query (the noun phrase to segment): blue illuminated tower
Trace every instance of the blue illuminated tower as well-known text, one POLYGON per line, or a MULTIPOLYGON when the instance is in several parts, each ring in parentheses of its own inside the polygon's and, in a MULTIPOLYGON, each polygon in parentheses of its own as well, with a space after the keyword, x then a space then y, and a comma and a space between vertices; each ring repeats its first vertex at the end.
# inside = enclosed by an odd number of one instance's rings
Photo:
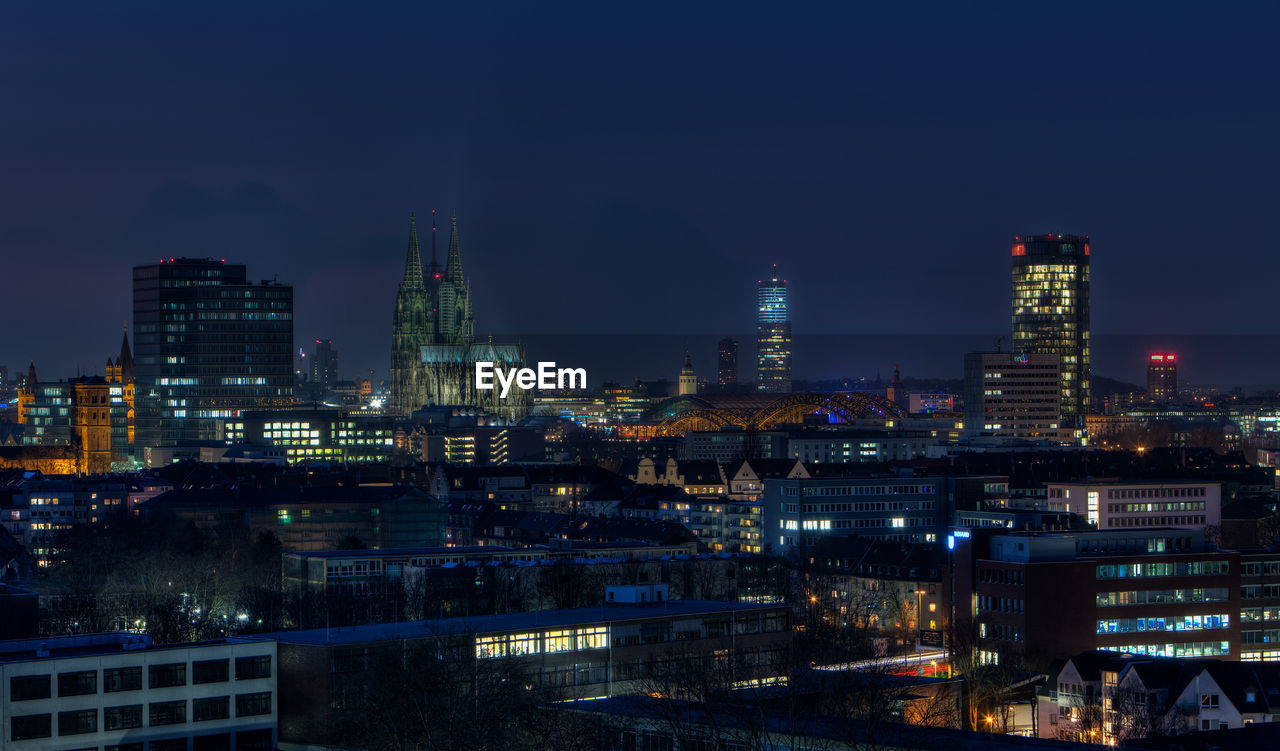
POLYGON ((771 278, 758 281, 757 298, 757 389, 762 392, 787 393, 791 391, 792 372, 791 357, 791 324, 789 318, 787 280, 778 278, 776 263, 771 278))

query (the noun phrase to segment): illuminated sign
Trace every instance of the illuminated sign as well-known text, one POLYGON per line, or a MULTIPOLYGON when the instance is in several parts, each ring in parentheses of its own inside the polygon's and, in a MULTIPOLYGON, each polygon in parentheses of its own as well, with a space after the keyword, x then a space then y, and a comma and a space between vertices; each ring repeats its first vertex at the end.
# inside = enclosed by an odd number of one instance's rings
POLYGON ((1026 249, 1024 244, 1014 244, 1012 251, 1012 256, 1026 256, 1026 249))
POLYGON ((1021 353, 1014 356, 1013 361, 1020 364, 1026 364, 1028 361, 1028 355, 1024 353, 1021 353))
POLYGON ((522 390, 543 389, 585 389, 587 382, 586 370, 582 368, 556 368, 556 362, 539 362, 536 370, 531 368, 501 368, 491 361, 476 361, 475 388, 479 390, 495 390, 495 380, 500 389, 499 398, 506 399, 513 384, 522 390))

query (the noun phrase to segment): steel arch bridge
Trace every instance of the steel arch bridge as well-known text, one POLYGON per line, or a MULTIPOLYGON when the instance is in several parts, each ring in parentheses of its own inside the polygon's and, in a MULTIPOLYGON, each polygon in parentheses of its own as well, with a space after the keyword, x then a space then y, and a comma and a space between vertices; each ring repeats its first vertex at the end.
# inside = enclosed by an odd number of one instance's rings
POLYGON ((738 426, 746 430, 767 430, 786 423, 800 423, 807 415, 826 414, 835 423, 848 423, 859 418, 877 417, 889 420, 901 419, 906 414, 900 406, 878 395, 863 393, 810 394, 803 393, 783 396, 758 408, 719 408, 699 405, 691 400, 685 402, 682 409, 673 410, 657 424, 655 432, 660 435, 674 435, 694 431, 719 430, 729 426, 738 426))

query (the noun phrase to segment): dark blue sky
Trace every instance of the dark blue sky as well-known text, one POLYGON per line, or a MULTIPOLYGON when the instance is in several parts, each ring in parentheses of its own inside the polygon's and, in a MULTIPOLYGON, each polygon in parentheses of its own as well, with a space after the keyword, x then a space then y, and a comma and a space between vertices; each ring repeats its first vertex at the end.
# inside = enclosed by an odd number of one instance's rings
POLYGON ((1008 329, 1009 242, 1015 233, 1053 231, 1092 234, 1094 330, 1109 333, 1276 333, 1276 218, 1280 117, 1277 11, 1271 4, 910 4, 656 3, 295 3, 63 3, 15 1, 0 5, 0 251, 6 283, 0 299, 0 362, 15 366, 34 358, 45 379, 72 375, 77 364, 99 369, 130 313, 130 266, 164 256, 211 256, 246 261, 253 277, 277 276, 297 287, 297 340, 333 336, 347 371, 387 366, 394 290, 402 269, 408 211, 457 210, 480 330, 507 333, 709 333, 750 331, 753 282, 776 260, 793 287, 794 328, 809 333, 987 332, 1008 329))

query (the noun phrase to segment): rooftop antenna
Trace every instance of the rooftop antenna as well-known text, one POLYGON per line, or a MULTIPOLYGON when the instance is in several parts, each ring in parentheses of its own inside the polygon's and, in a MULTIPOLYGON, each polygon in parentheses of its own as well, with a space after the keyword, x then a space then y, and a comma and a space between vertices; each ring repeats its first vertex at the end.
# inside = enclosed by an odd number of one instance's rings
POLYGON ((1002 348, 1002 337, 997 337, 995 343, 995 349, 996 353, 1000 353, 1002 351, 1001 346, 1002 348))

